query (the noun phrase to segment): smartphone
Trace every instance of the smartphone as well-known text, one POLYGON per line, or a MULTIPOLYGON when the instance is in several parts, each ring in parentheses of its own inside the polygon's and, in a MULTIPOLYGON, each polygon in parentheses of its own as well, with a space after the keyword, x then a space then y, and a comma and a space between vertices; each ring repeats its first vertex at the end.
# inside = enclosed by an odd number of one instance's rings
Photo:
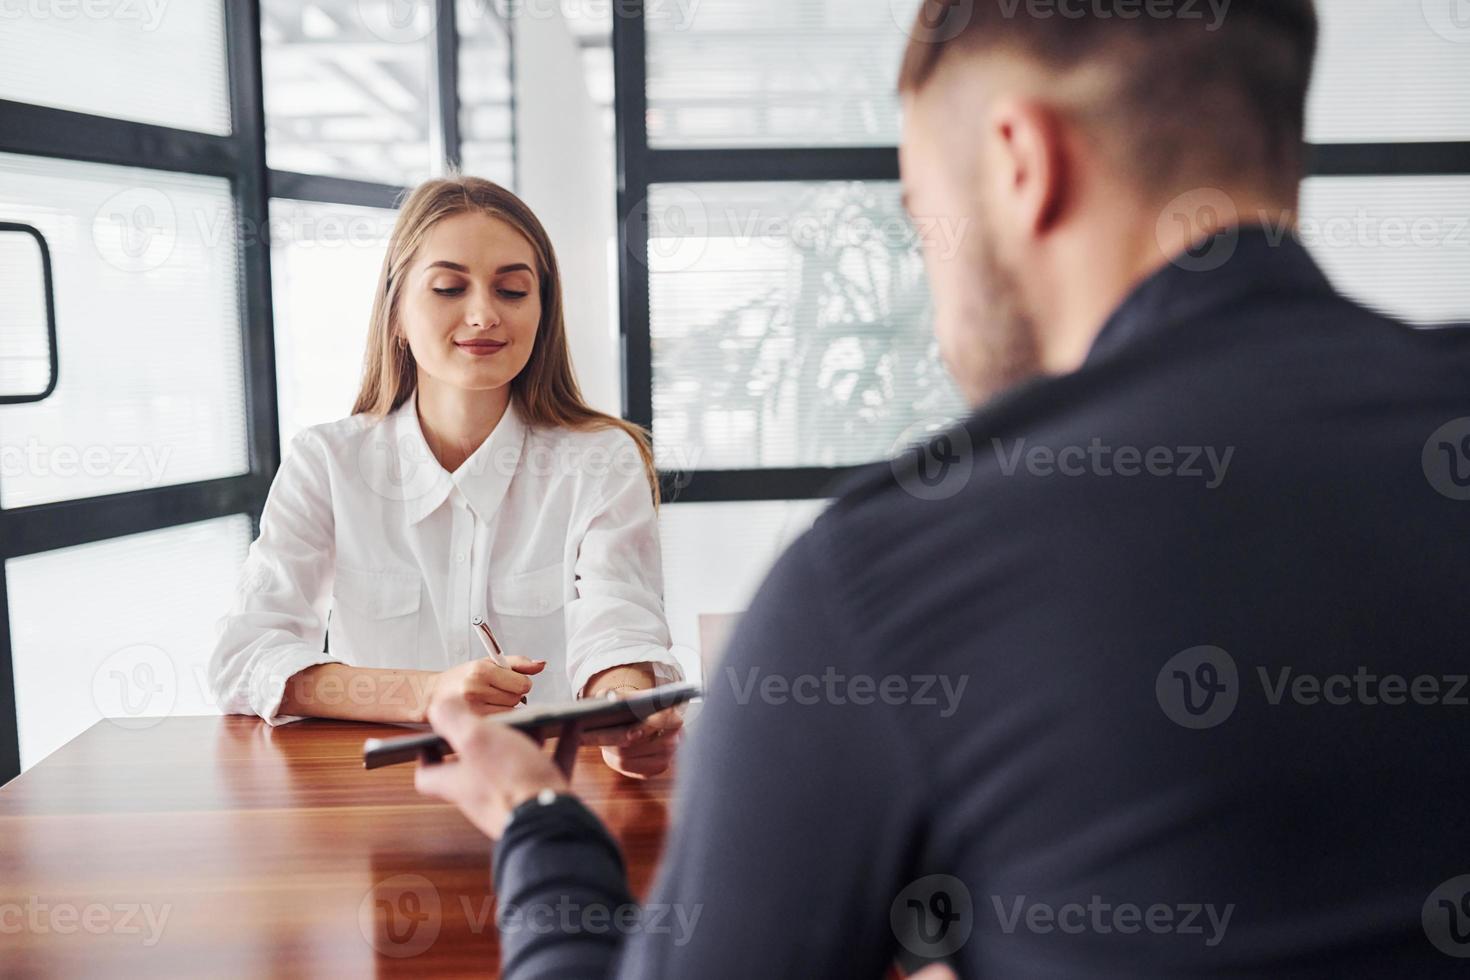
MULTIPOLYGON (((530 736, 544 739, 560 735, 568 724, 577 723, 581 732, 601 731, 633 725, 655 713, 702 696, 702 689, 692 681, 653 688, 622 698, 593 698, 535 708, 519 708, 487 716, 486 721, 507 725, 530 736)), ((370 769, 422 759, 427 762, 438 762, 453 752, 448 742, 434 732, 419 735, 385 739, 372 737, 363 743, 364 768, 370 769)))

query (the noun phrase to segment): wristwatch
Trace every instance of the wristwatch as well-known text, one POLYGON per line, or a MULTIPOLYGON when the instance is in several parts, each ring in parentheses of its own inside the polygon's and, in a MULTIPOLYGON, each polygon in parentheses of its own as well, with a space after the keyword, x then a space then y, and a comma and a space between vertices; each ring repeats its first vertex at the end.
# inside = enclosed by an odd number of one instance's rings
POLYGON ((568 799, 574 799, 571 794, 562 792, 546 787, 513 808, 507 822, 507 826, 519 818, 531 812, 555 805, 559 800, 568 799))

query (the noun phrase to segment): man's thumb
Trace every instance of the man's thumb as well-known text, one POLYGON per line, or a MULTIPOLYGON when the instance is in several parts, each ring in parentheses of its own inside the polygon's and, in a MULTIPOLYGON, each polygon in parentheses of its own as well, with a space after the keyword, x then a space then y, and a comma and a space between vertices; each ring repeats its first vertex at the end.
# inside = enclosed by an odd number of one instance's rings
POLYGON ((506 660, 507 665, 516 672, 529 675, 540 673, 547 665, 547 660, 533 660, 519 656, 508 656, 506 660))

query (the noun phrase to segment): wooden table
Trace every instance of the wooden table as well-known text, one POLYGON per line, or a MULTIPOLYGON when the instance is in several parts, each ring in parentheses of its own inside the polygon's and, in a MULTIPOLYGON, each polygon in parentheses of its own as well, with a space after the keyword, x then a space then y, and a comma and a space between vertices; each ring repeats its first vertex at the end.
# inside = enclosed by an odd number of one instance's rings
MULTIPOLYGON (((360 750, 364 737, 403 732, 383 726, 311 720, 274 728, 252 718, 230 716, 101 722, 0 790, 0 974, 10 976, 204 976, 424 974, 494 976, 499 962, 487 840, 452 807, 421 797, 412 787, 412 765, 364 771, 360 750)), ((572 785, 621 842, 635 895, 645 896, 665 833, 672 780, 667 776, 639 783, 610 772, 595 748, 583 748, 572 785)))

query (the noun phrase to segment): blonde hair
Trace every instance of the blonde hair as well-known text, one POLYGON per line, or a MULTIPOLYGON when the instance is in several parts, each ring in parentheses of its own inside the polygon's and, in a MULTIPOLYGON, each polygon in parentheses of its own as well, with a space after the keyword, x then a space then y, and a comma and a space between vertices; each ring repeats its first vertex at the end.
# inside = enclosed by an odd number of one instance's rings
POLYGON ((395 326, 399 298, 406 273, 431 227, 446 217, 469 212, 484 214, 507 222, 525 237, 535 251, 541 303, 541 317, 531 355, 525 367, 511 382, 511 398, 528 425, 586 431, 618 427, 635 441, 647 474, 656 505, 659 499, 659 486, 648 432, 635 424, 595 410, 585 403, 572 368, 566 336, 560 275, 553 247, 545 230, 530 208, 511 191, 479 177, 452 174, 420 183, 400 206, 380 273, 369 326, 362 382, 351 414, 365 413, 381 419, 402 405, 416 389, 417 367, 410 348, 397 344, 395 326))

